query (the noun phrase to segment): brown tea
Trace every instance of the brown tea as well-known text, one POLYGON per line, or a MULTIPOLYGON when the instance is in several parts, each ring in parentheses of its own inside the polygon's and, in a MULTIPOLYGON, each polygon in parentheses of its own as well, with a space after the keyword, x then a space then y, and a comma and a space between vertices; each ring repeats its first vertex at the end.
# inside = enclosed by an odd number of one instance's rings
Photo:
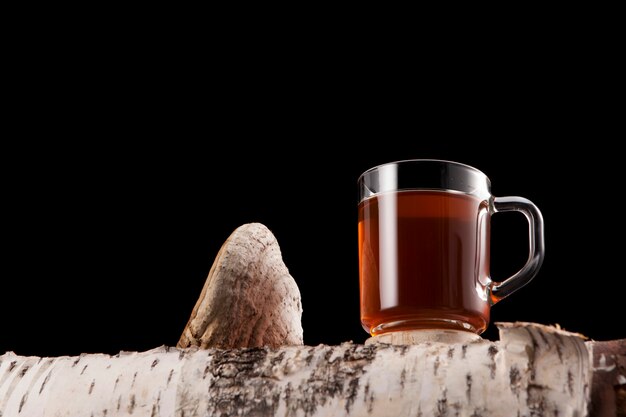
POLYGON ((445 329, 468 330, 479 334, 485 330, 489 321, 489 306, 484 288, 489 279, 489 215, 487 202, 470 195, 448 191, 409 190, 379 194, 360 202, 358 222, 361 305, 361 322, 366 331, 374 335, 396 330, 431 329, 445 329))

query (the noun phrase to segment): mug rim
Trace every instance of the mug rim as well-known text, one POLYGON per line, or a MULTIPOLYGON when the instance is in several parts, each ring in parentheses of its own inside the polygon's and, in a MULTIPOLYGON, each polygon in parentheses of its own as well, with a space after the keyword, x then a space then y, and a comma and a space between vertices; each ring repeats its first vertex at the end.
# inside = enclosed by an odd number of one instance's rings
POLYGON ((376 170, 389 165, 393 165, 410 163, 427 162, 431 162, 444 163, 458 166, 466 168, 471 170, 482 175, 487 179, 488 183, 490 183, 489 177, 485 173, 478 169, 470 165, 454 161, 437 159, 428 158, 424 159, 408 159, 393 161, 377 165, 368 169, 361 174, 357 180, 358 184, 364 176, 369 173, 376 170))

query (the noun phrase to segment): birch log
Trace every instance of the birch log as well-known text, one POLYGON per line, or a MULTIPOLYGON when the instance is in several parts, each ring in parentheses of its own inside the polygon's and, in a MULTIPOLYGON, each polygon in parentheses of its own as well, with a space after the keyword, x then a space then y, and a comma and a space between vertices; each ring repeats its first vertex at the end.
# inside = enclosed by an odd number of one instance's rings
MULTIPOLYGON (((334 346, 227 349, 183 349, 162 347, 143 353, 123 353, 113 356, 100 354, 52 358, 25 357, 7 353, 0 357, 0 417, 121 416, 172 416, 181 417, 204 416, 375 416, 585 416, 595 362, 604 385, 594 380, 594 390, 626 384, 625 370, 598 356, 591 362, 588 348, 578 335, 541 325, 520 323, 499 325, 501 338, 499 342, 477 341, 466 344, 425 343, 420 345, 402 346, 383 344, 357 345, 350 343, 334 346), (607 373, 606 367, 610 367, 611 379, 603 380, 607 373)), ((626 340, 615 342, 613 359, 625 353, 626 340)), ((592 344, 593 350, 600 352, 604 344, 592 344)), ((613 410, 624 407, 615 401, 613 410)), ((594 392, 594 397, 607 395, 594 392)))

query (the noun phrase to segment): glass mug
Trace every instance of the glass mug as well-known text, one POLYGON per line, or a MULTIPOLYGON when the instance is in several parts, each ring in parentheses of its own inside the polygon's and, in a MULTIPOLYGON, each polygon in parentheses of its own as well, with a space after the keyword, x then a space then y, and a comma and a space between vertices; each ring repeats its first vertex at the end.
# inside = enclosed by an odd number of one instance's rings
POLYGON ((406 160, 377 166, 363 173, 358 180, 359 190, 358 218, 360 297, 361 322, 365 330, 373 336, 399 331, 414 331, 431 330, 451 332, 457 331, 481 334, 488 326, 491 306, 528 283, 538 272, 544 257, 543 219, 539 209, 530 201, 521 197, 495 197, 491 195, 489 178, 477 169, 460 163, 437 160, 406 160), (502 281, 492 281, 490 274, 490 219, 492 214, 505 211, 519 211, 528 218, 530 255, 527 262, 519 272, 502 281))

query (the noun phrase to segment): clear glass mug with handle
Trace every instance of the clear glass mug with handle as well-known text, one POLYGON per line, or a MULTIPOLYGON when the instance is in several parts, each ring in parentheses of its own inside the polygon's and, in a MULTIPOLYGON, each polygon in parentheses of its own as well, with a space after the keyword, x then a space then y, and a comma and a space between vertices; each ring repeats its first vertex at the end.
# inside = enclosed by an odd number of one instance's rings
POLYGON ((384 341, 384 336, 394 332, 406 332, 409 341, 430 340, 436 335, 452 335, 458 340, 475 338, 487 328, 490 318, 490 307, 528 283, 537 274, 544 257, 544 232, 541 212, 530 200, 520 197, 492 197, 489 177, 473 167, 455 162, 436 160, 408 160, 385 164, 368 170, 359 177, 359 219, 358 226, 361 323, 366 331, 384 341), (516 210, 524 214, 529 224, 529 258, 521 270, 507 279, 493 281, 490 275, 490 218, 494 213, 516 210))

